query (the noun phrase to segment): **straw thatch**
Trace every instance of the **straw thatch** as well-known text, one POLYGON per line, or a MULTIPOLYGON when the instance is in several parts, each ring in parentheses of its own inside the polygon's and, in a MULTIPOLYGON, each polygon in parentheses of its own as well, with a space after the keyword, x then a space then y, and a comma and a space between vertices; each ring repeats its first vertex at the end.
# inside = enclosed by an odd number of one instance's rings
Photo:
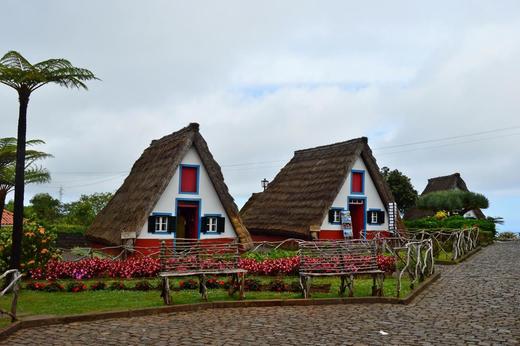
POLYGON ((209 176, 219 198, 241 243, 251 243, 251 237, 242 222, 236 205, 226 186, 220 167, 213 157, 205 141, 199 132, 199 124, 191 123, 190 125, 176 132, 153 141, 134 164, 129 175, 106 206, 97 216, 93 223, 86 232, 87 237, 98 242, 117 245, 121 244, 121 232, 135 232, 139 233, 160 197, 176 172, 178 166, 187 152, 192 146, 196 149, 209 176))
POLYGON ((380 173, 379 168, 368 145, 366 136, 348 141, 309 149, 296 151, 294 156, 262 193, 255 193, 244 206, 241 211, 241 216, 249 231, 253 234, 305 238, 311 238, 311 230, 319 230, 322 222, 348 176, 357 158, 361 156, 385 206, 394 201, 392 194, 380 173))
MULTIPOLYGON (((432 178, 428 179, 428 183, 424 190, 421 194, 421 196, 429 193, 434 192, 450 190, 456 190, 469 191, 469 190, 465 182, 461 177, 460 173, 455 173, 450 175, 437 177, 432 178)), ((408 220, 414 220, 426 217, 432 216, 436 213, 432 210, 425 210, 414 207, 409 209, 406 213, 404 218, 408 220)), ((479 209, 475 209, 477 210, 473 210, 476 215, 478 219, 485 219, 485 214, 479 209)))

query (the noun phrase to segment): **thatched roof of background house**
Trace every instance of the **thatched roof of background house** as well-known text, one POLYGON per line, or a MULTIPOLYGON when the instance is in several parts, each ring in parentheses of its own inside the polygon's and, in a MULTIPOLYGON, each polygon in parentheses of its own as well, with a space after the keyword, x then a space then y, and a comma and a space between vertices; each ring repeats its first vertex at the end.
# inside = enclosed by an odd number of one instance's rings
POLYGON ((310 229, 319 229, 328 211, 346 180, 357 158, 361 156, 385 206, 394 201, 392 194, 380 173, 379 168, 368 145, 366 136, 348 141, 309 149, 296 151, 293 158, 277 175, 264 192, 254 194, 241 210, 241 216, 251 234, 273 235, 289 237, 310 238, 310 229))
MULTIPOLYGON (((428 179, 428 183, 424 190, 421 194, 421 196, 429 193, 434 192, 450 190, 456 190, 469 191, 469 190, 465 182, 461 177, 460 173, 455 173, 450 175, 437 177, 432 178, 428 179)), ((408 210, 405 215, 405 219, 410 220, 414 220, 430 216, 434 216, 435 212, 431 210, 426 210, 413 207, 408 210)), ((474 210, 474 211, 478 219, 485 219, 484 213, 480 209, 474 210)))
POLYGON ((251 243, 251 237, 242 222, 236 205, 226 186, 220 167, 213 157, 205 141, 199 132, 199 126, 196 122, 190 125, 178 131, 151 142, 151 144, 134 164, 129 175, 103 210, 98 214, 93 223, 86 232, 87 238, 107 244, 121 244, 121 232, 126 231, 139 233, 165 189, 170 182, 187 151, 193 146, 197 151, 209 176, 219 198, 241 243, 251 243))

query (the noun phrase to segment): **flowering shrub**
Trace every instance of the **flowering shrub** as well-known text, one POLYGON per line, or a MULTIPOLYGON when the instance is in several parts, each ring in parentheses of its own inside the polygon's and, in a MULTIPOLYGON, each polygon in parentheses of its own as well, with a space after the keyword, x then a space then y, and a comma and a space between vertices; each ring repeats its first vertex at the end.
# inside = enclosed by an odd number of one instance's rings
POLYGON ((239 264, 239 268, 247 270, 250 274, 265 275, 293 275, 298 273, 300 261, 299 256, 294 257, 273 259, 267 259, 262 261, 258 261, 254 259, 246 258, 240 259, 239 264))
POLYGON ((140 281, 135 284, 134 289, 140 291, 147 291, 151 289, 152 289, 152 287, 148 281, 144 280, 142 281, 140 281))
POLYGON ((396 262, 394 257, 389 256, 385 256, 379 255, 381 256, 377 256, 377 263, 380 270, 387 272, 394 272, 396 269, 396 262))
POLYGON ((102 259, 98 258, 86 259, 74 262, 70 261, 59 261, 51 260, 43 267, 30 271, 30 276, 34 279, 46 279, 50 280, 61 279, 74 279, 78 280, 105 277, 124 278, 156 276, 160 268, 159 259, 146 257, 133 257, 123 261, 116 261, 109 259, 102 259))
POLYGON ((108 287, 108 289, 113 290, 123 290, 127 289, 127 288, 123 282, 112 282, 108 287))
POLYGON ((225 283, 223 280, 218 280, 217 278, 213 277, 206 280, 206 287, 211 289, 220 288, 224 287, 225 283))
MULTIPOLYGON (((66 279, 74 279, 78 280, 107 277, 118 278, 128 278, 151 277, 157 276, 160 269, 160 262, 158 258, 142 257, 134 257, 121 261, 116 261, 109 259, 94 258, 84 259, 77 262, 50 260, 43 267, 34 269, 29 272, 29 276, 36 280, 45 279, 49 280, 66 279)), ((247 270, 250 275, 297 275, 300 265, 300 260, 298 256, 284 258, 270 259, 260 261, 250 258, 240 258, 239 263, 239 268, 247 270)), ((359 267, 364 265, 372 258, 363 256, 354 257, 350 256, 344 256, 343 260, 349 270, 357 271, 359 267)), ((208 258, 196 264, 202 268, 227 268, 232 266, 232 262, 213 258, 208 258)), ((337 265, 341 258, 339 256, 326 264, 318 258, 307 258, 306 262, 311 264, 314 262, 323 272, 332 271, 337 265)), ((381 270, 388 271, 396 270, 394 257, 378 256, 377 262, 381 270)), ((187 258, 185 262, 177 261, 171 270, 181 271, 185 268, 189 268, 191 259, 187 258)), ((207 287, 216 288, 225 284, 217 282, 215 278, 209 278, 207 287)))
POLYGON ((302 288, 300 282, 298 281, 292 281, 289 285, 289 290, 293 292, 302 292, 302 288))
MULTIPOLYGON (((33 222, 26 222, 24 225, 24 232, 22 240, 22 250, 20 267, 23 272, 27 272, 43 266, 50 260, 59 258, 59 254, 54 245, 57 234, 53 228, 46 229, 33 222)), ((12 227, 0 227, 0 272, 6 271, 10 258, 12 245, 12 227)))
POLYGON ((245 290, 250 291, 260 291, 261 289, 261 283, 259 280, 255 279, 245 279, 244 282, 244 286, 245 290))
POLYGON ((83 283, 79 282, 70 282, 67 286, 67 291, 75 293, 80 292, 87 290, 87 286, 83 283))
POLYGON ((270 291, 280 292, 284 292, 287 291, 289 287, 288 286, 282 279, 279 278, 272 281, 268 284, 268 287, 270 291))
POLYGON ((96 291, 97 290, 102 290, 106 289, 106 283, 102 281, 98 281, 100 282, 96 282, 92 284, 91 283, 90 290, 96 291))
POLYGON ((65 287, 61 284, 55 281, 53 281, 44 286, 43 290, 47 292, 60 292, 65 290, 65 287))
POLYGON ((189 280, 181 281, 180 280, 179 285, 180 289, 184 289, 186 290, 190 289, 194 289, 198 288, 198 284, 195 280, 191 279, 187 279, 189 280))
POLYGON ((25 288, 31 290, 36 290, 41 291, 45 288, 45 284, 43 283, 34 282, 30 282, 26 284, 25 288))

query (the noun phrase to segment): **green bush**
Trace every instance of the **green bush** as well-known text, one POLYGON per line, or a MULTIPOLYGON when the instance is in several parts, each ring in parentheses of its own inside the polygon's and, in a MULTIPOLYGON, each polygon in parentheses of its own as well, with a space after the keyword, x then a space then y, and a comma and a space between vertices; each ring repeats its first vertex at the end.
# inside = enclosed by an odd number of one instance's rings
MULTIPOLYGON (((410 229, 458 229, 471 227, 475 226, 479 227, 481 232, 489 232, 491 235, 491 240, 496 234, 496 227, 495 223, 490 220, 467 219, 461 216, 452 216, 445 219, 439 220, 433 217, 428 217, 416 220, 405 220, 405 226, 410 229)), ((486 234, 486 238, 490 235, 486 234)))
POLYGON ((286 258, 293 257, 297 255, 297 251, 290 250, 276 249, 277 250, 261 251, 257 251, 253 252, 251 251, 247 252, 242 255, 242 258, 255 259, 253 260, 262 261, 268 259, 273 259, 286 258))
MULTIPOLYGON (((42 267, 51 259, 55 259, 59 258, 59 254, 55 246, 56 236, 56 232, 54 228, 44 228, 33 222, 25 222, 22 241, 21 268, 23 272, 42 267)), ((5 269, 10 260, 12 245, 12 227, 2 227, 0 230, 0 269, 5 269)))
POLYGON ((505 240, 516 240, 518 239, 518 235, 516 233, 510 232, 502 232, 498 234, 497 239, 502 241, 505 240))
POLYGON ((55 227, 58 233, 71 233, 84 234, 88 226, 83 225, 67 224, 57 224, 53 227, 55 227))

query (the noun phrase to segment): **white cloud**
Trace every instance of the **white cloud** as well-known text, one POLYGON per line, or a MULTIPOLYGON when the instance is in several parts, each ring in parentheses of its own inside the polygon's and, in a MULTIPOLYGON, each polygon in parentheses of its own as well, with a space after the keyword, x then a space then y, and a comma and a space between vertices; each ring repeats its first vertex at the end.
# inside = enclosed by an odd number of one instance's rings
MULTIPOLYGON (((244 201, 250 193, 260 189, 259 179, 273 177, 291 156, 294 150, 368 135, 374 148, 426 139, 445 137, 517 125, 520 112, 517 94, 520 77, 519 7, 517 2, 436 2, 431 4, 414 2, 369 3, 347 2, 189 2, 151 1, 145 5, 126 1, 75 3, 65 1, 37 2, 9 1, 0 18, 6 28, 24 22, 23 28, 1 38, 4 51, 15 48, 34 61, 59 56, 68 57, 75 65, 92 68, 104 81, 90 83, 90 92, 70 91, 51 86, 34 93, 29 106, 28 136, 47 140, 45 148, 56 157, 45 163, 55 174, 52 185, 29 187, 29 194, 39 191, 52 191, 55 195, 60 185, 64 185, 66 198, 75 198, 81 193, 116 189, 124 177, 120 172, 127 171, 151 140, 172 132, 192 121, 198 121, 212 151, 223 167, 226 179, 236 199, 244 201), (257 165, 232 165, 260 161, 257 165), (81 175, 64 172, 91 172, 81 175)), ((494 196, 518 197, 518 178, 520 149, 517 145, 519 129, 450 141, 459 144, 441 147, 447 142, 422 145, 430 149, 411 151, 409 147, 375 151, 379 164, 397 168, 410 175, 420 191, 428 178, 460 171, 471 189, 494 196)), ((13 136, 16 129, 16 94, 6 88, 0 88, 0 136, 13 136)))

